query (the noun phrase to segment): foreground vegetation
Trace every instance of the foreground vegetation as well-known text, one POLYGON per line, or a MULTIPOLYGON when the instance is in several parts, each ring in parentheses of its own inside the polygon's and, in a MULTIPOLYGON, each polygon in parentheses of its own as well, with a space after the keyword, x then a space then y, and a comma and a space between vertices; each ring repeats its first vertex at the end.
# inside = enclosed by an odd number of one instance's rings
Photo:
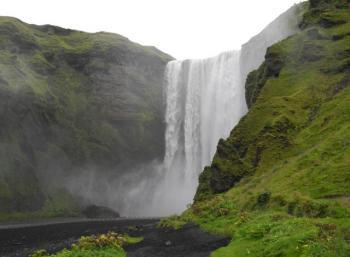
POLYGON ((348 257, 350 253, 350 213, 348 209, 329 201, 320 202, 309 199, 303 199, 298 196, 290 203, 283 203, 276 199, 267 199, 261 196, 254 203, 254 207, 247 207, 236 203, 238 198, 244 198, 246 202, 250 201, 241 194, 236 195, 237 191, 231 189, 230 193, 214 197, 210 200, 196 203, 180 217, 172 217, 161 222, 161 226, 179 228, 188 222, 195 222, 208 232, 232 237, 232 242, 226 247, 216 250, 211 256, 216 257, 246 257, 250 256, 263 257, 281 256, 295 257, 299 256, 316 257, 348 257))
POLYGON ((53 254, 49 254, 44 250, 39 250, 33 253, 30 257, 124 257, 126 254, 122 247, 128 244, 134 244, 142 241, 142 238, 133 238, 128 236, 122 235, 113 232, 109 232, 106 234, 96 235, 81 237, 76 244, 72 245, 71 249, 65 249, 57 253, 53 254))
POLYGON ((189 221, 196 223, 208 231, 233 237, 231 244, 214 252, 212 257, 285 257, 350 257, 350 43, 350 12, 348 8, 348 1, 336 0, 314 0, 304 6, 305 10, 300 23, 301 32, 269 48, 266 55, 266 60, 260 68, 249 75, 246 86, 249 112, 232 132, 228 140, 221 140, 211 166, 206 168, 200 178, 200 183, 193 206, 180 217, 175 217, 162 221, 161 225, 179 227, 189 221))

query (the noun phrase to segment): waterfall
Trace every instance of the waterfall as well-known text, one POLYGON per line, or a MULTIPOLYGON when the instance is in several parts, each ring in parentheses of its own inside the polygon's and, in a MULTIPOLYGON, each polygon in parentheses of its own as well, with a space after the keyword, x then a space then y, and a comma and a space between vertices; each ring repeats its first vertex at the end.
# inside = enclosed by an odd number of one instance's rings
POLYGON ((164 164, 168 172, 174 172, 171 168, 179 163, 183 165, 181 173, 185 177, 190 179, 194 176, 197 180, 198 174, 205 166, 209 164, 216 150, 217 141, 221 138, 226 138, 245 110, 244 90, 240 85, 239 52, 232 51, 223 53, 216 57, 200 60, 173 61, 168 63, 165 74, 167 83, 166 88, 166 133, 165 137, 166 143, 166 151, 164 164))
POLYGON ((182 211, 191 202, 197 186, 199 174, 205 166, 209 165, 215 153, 217 144, 220 138, 227 138, 231 130, 237 123, 246 110, 244 93, 244 89, 241 85, 239 62, 240 54, 237 50, 220 54, 216 57, 200 60, 173 61, 168 63, 165 74, 166 78, 166 133, 165 137, 166 143, 166 150, 163 170, 164 174, 163 187, 159 194, 155 194, 154 200, 157 204, 161 204, 167 213, 182 211))

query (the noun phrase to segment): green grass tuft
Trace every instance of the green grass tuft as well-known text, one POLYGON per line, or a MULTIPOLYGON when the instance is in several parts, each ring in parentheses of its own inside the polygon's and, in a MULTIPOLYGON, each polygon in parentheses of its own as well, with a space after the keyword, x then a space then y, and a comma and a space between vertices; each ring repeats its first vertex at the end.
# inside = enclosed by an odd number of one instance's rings
POLYGON ((52 254, 48 254, 46 250, 38 250, 31 254, 30 257, 122 257, 126 256, 126 254, 122 247, 128 244, 136 244, 142 241, 144 238, 136 237, 132 237, 125 235, 120 235, 116 233, 112 232, 108 232, 107 234, 87 236, 84 236, 79 239, 77 243, 72 245, 71 249, 64 249, 58 253, 52 254))

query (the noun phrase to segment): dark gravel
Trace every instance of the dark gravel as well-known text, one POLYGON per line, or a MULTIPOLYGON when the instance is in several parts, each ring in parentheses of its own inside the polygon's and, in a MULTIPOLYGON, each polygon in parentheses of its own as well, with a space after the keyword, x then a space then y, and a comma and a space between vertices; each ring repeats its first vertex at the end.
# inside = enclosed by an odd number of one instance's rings
POLYGON ((158 219, 118 219, 114 220, 66 220, 46 221, 33 223, 5 224, 0 224, 0 257, 26 257, 36 249, 45 249, 51 252, 55 252, 69 246, 82 236, 113 231, 124 233, 134 236, 141 236, 145 238, 141 243, 125 247, 129 257, 208 257, 213 250, 228 244, 229 239, 210 235, 202 231, 196 226, 190 224, 179 230, 165 229, 160 229, 156 227, 158 219))

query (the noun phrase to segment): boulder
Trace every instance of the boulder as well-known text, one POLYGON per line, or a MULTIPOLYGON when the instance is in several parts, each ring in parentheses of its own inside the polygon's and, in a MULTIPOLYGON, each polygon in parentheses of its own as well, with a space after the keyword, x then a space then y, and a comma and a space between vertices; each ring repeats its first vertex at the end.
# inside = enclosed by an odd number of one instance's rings
POLYGON ((120 216, 121 215, 117 212, 107 207, 94 205, 90 205, 84 208, 82 212, 82 214, 87 218, 92 219, 96 219, 100 218, 109 219, 119 218, 120 216))

